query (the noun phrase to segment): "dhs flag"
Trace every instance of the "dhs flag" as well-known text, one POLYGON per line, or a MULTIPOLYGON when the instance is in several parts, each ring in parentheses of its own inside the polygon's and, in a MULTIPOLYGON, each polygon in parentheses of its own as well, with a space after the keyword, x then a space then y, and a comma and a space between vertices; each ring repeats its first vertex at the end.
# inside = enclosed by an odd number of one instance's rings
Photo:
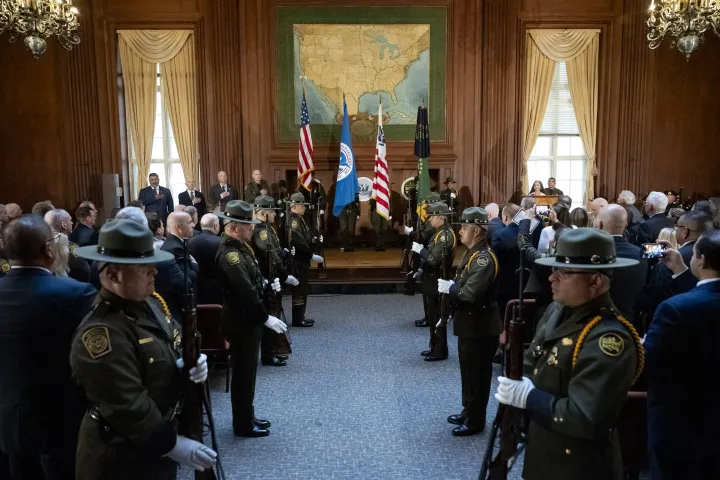
POLYGON ((334 216, 338 217, 342 211, 344 207, 355 200, 355 196, 359 193, 358 179, 356 165, 352 148, 347 106, 344 100, 344 115, 342 129, 342 135, 340 149, 340 159, 337 178, 336 189, 333 211, 334 216))

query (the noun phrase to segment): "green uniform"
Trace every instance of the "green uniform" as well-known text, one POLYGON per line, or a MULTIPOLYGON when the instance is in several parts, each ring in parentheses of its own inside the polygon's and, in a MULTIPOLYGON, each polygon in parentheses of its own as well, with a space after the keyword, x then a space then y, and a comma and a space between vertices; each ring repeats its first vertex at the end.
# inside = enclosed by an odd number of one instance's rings
POLYGON ((572 309, 552 303, 538 325, 535 337, 525 355, 524 374, 530 378, 536 387, 527 397, 526 412, 530 421, 523 475, 525 480, 547 479, 566 480, 623 479, 623 468, 615 425, 635 376, 638 365, 639 338, 634 338, 625 324, 619 322, 609 292, 583 305, 572 309))
POLYGON ((158 300, 151 298, 143 302, 129 301, 102 288, 94 303, 93 309, 81 323, 73 340, 70 358, 74 378, 84 390, 91 406, 85 416, 80 427, 76 463, 76 480, 172 479, 176 478, 177 464, 172 460, 163 456, 175 446, 177 433, 174 418, 181 397, 181 370, 176 367, 178 338, 177 331, 158 300))
POLYGON ((450 291, 454 309, 453 319, 454 333, 458 338, 458 350, 461 376, 463 409, 461 415, 466 426, 471 430, 479 430, 484 428, 493 370, 492 360, 497 348, 499 335, 503 329, 503 323, 494 297, 499 265, 496 257, 486 243, 480 242, 467 251, 458 266, 454 280, 455 282, 450 291))
POLYGON ((258 355, 263 324, 268 318, 268 312, 263 302, 264 280, 258 262, 250 245, 239 241, 223 233, 220 245, 216 255, 216 263, 220 272, 220 282, 223 288, 224 304, 221 325, 222 332, 229 341, 233 375, 231 389, 231 399, 234 431, 246 431, 253 428, 253 408, 258 355))
POLYGON ((270 191, 270 188, 265 180, 261 180, 261 184, 258 184, 253 181, 247 184, 244 190, 244 200, 251 204, 254 202, 255 198, 261 195, 261 190, 264 189, 269 195, 270 191))
MULTIPOLYGON (((286 191, 287 192, 280 192, 274 197, 275 201, 276 207, 282 209, 277 212, 276 218, 277 226, 277 231, 280 232, 280 236, 282 237, 285 230, 286 218, 288 206, 287 204, 290 198, 290 194, 286 191)), ((284 245, 286 240, 283 238, 281 238, 281 244, 284 245)))
POLYGON ((386 250, 385 235, 392 222, 376 212, 376 200, 371 199, 370 202, 371 221, 375 236, 375 246, 376 250, 386 250))
MULTIPOLYGON (((418 244, 420 243, 427 248, 435 233, 437 233, 437 229, 430 224, 428 219, 421 223, 416 236, 418 244)), ((422 294, 424 318, 425 322, 430 322, 429 299, 428 295, 422 294)), ((417 254, 413 254, 413 262, 418 262, 419 265, 421 259, 417 254)))
POLYGON ((6 274, 10 272, 11 267, 5 255, 4 251, 0 248, 0 278, 4 277, 6 274))
MULTIPOLYGON (((426 308, 430 331, 430 349, 434 350, 436 325, 440 317, 438 289, 438 280, 442 275, 443 259, 447 256, 447 261, 452 265, 456 240, 455 234, 446 221, 444 226, 440 227, 430 240, 425 254, 421 262, 423 302, 426 308)), ((447 342, 444 341, 445 349, 439 356, 446 358, 448 353, 446 349, 447 342)), ((438 332, 440 336, 446 337, 446 330, 444 327, 438 332)))
POLYGON ((289 217, 291 233, 291 247, 295 247, 295 253, 294 260, 296 268, 299 285, 292 288, 292 302, 293 306, 292 317, 292 321, 295 326, 301 323, 305 313, 307 305, 307 296, 309 289, 309 271, 313 253, 312 242, 312 232, 304 218, 296 213, 291 212, 289 217))
POLYGON ((346 205, 341 212, 339 218, 340 230, 343 240, 343 246, 345 250, 353 250, 353 241, 355 233, 356 221, 360 211, 359 201, 356 196, 356 200, 346 205))
POLYGON ((316 180, 313 180, 309 191, 301 187, 300 190, 305 198, 305 202, 310 203, 306 207, 306 211, 304 217, 313 234, 314 237, 318 237, 324 233, 318 230, 318 220, 319 212, 325 210, 327 200, 326 199, 326 193, 321 183, 316 180))
POLYGON ((459 201, 456 190, 448 188, 440 192, 440 196, 441 200, 445 202, 448 206, 451 214, 451 218, 455 217, 458 211, 459 205, 459 201))

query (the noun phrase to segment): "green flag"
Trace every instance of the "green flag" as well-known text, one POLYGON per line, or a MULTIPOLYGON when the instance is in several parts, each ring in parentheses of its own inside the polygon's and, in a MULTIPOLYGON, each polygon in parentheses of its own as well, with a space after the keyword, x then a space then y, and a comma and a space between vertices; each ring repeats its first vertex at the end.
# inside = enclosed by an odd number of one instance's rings
POLYGON ((415 146, 414 150, 415 154, 418 158, 418 167, 417 165, 418 175, 416 181, 416 190, 417 212, 423 222, 426 218, 423 203, 430 191, 429 173, 428 166, 428 158, 430 154, 430 148, 429 131, 427 110, 423 104, 418 109, 416 128, 415 146))

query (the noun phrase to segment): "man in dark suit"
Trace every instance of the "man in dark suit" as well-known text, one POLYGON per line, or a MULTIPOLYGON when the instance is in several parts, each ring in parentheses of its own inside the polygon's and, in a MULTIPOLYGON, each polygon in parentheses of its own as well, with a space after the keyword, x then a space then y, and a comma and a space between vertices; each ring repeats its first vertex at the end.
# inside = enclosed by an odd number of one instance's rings
POLYGON ((494 233, 499 230, 505 227, 500 216, 499 206, 495 203, 489 203, 485 208, 488 214, 489 222, 487 228, 487 243, 491 244, 494 233))
MULTIPOLYGON (((186 180, 186 184, 187 190, 179 194, 178 200, 181 205, 188 206, 192 206, 196 208, 198 213, 198 217, 201 218, 207 213, 207 208, 205 199, 202 193, 195 189, 194 180, 186 180)), ((196 227, 197 229, 199 226, 199 221, 196 227)))
POLYGON ((648 218, 631 231, 630 238, 635 245, 640 246, 644 243, 652 243, 656 242, 658 235, 663 228, 674 226, 673 221, 666 216, 665 212, 668 202, 667 196, 661 192, 653 192, 649 194, 643 205, 643 209, 648 218))
POLYGON ((646 259, 642 258, 642 249, 628 242, 623 236, 627 223, 627 212, 623 206, 615 204, 611 204, 601 209, 595 221, 595 228, 606 231, 613 236, 617 257, 638 260, 638 264, 633 266, 617 270, 612 273, 610 292, 611 299, 622 315, 636 327, 642 337, 644 331, 644 326, 642 322, 636 321, 634 311, 637 300, 641 295, 645 286, 648 268, 646 259))
POLYGON ((618 196, 617 203, 625 208, 627 212, 628 222, 627 229, 635 228, 644 220, 642 215, 635 205, 636 198, 632 191, 624 190, 618 196))
POLYGON ((86 407, 83 393, 72 382, 69 360, 71 340, 76 329, 90 308, 97 292, 91 285, 62 277, 54 277, 49 270, 54 261, 53 236, 50 228, 40 216, 26 215, 10 223, 4 231, 5 247, 12 269, 0 282, 0 397, 0 453, 7 456, 11 479, 37 479, 65 480, 74 478, 75 451, 79 426, 86 407))
POLYGON ((222 288, 219 282, 219 269, 215 262, 215 258, 221 239, 218 235, 220 228, 218 216, 210 213, 203 216, 200 223, 202 229, 201 232, 190 239, 188 245, 188 250, 190 254, 198 263, 199 269, 197 281, 198 285, 198 304, 218 304, 222 305, 223 300, 222 293, 222 288))
POLYGON ((516 271, 519 266, 519 259, 520 253, 517 242, 519 230, 518 224, 514 223, 513 219, 520 210, 520 206, 513 204, 509 204, 502 209, 502 223, 506 226, 493 234, 491 246, 497 257, 499 266, 497 297, 499 310, 504 315, 506 303, 518 296, 518 274, 516 271))
POLYGON ((199 268, 197 263, 191 256, 186 271, 186 262, 184 252, 184 241, 189 239, 193 232, 193 224, 191 216, 185 212, 173 212, 168 217, 166 233, 167 238, 161 250, 174 254, 175 260, 165 263, 170 263, 168 270, 158 268, 158 273, 156 283, 156 288, 158 292, 166 301, 174 318, 180 319, 182 311, 182 296, 185 290, 185 271, 187 274, 191 288, 195 289, 199 268))
POLYGON ((170 190, 159 185, 159 176, 152 172, 149 176, 149 181, 150 185, 140 190, 138 198, 145 207, 145 212, 150 212, 158 214, 158 216, 166 225, 168 215, 173 212, 174 206, 172 194, 170 190))
MULTIPOLYGON (((715 409, 720 403, 720 358, 717 354, 717 340, 720 334, 720 231, 706 232, 694 245, 694 252, 689 265, 692 273, 699 280, 696 287, 686 293, 675 296, 661 303, 655 313, 644 343, 646 355, 646 375, 648 390, 648 441, 651 479, 720 479, 720 464, 717 460, 720 449, 720 420, 715 409)), ((685 265, 677 251, 667 251, 665 261, 685 265)))
POLYGON ((217 177, 219 183, 211 187, 209 196, 210 200, 211 208, 214 209, 219 206, 221 212, 224 211, 226 204, 230 201, 239 199, 237 188, 227 183, 227 174, 223 171, 219 171, 217 177))
MULTIPOLYGON (((68 265, 69 269, 68 275, 75 280, 86 283, 90 281, 90 276, 91 270, 87 261, 79 257, 75 254, 75 250, 78 246, 77 244, 70 242, 69 247, 68 265)), ((54 233, 61 233, 67 235, 69 239, 72 235, 72 219, 69 213, 62 209, 55 209, 48 212, 44 217, 45 221, 51 228, 54 233)))
POLYGON ((69 241, 80 246, 97 245, 99 232, 95 229, 95 225, 97 216, 97 211, 88 205, 81 205, 76 212, 76 218, 78 223, 75 229, 69 237, 69 241))

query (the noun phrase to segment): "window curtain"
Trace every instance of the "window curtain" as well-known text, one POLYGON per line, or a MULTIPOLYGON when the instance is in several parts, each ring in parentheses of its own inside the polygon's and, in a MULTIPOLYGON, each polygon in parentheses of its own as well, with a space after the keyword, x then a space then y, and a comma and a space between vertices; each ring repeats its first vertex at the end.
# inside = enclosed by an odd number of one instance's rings
POLYGON ((195 55, 193 32, 188 30, 119 30, 118 34, 121 47, 121 61, 128 92, 135 88, 129 84, 127 77, 136 77, 137 65, 143 65, 142 83, 143 95, 131 95, 126 98, 131 133, 133 137, 138 168, 138 178, 145 178, 149 174, 155 117, 156 68, 154 64, 160 64, 161 77, 171 123, 177 144, 180 161, 185 179, 196 179, 199 167, 198 154, 195 55), (134 124, 142 127, 136 130, 134 124), (151 96, 147 95, 151 88, 151 96))
MULTIPOLYGON (((548 29, 529 30, 529 34, 537 47, 543 55, 553 62, 565 61, 567 66, 569 88, 581 137, 587 155, 585 197, 586 204, 595 197, 593 177, 597 175, 596 158, 597 119, 598 105, 598 84, 599 30, 575 29, 568 30, 548 29)), ((527 174, 524 179, 527 183, 527 174)), ((528 67, 533 68, 529 62, 528 67)))

